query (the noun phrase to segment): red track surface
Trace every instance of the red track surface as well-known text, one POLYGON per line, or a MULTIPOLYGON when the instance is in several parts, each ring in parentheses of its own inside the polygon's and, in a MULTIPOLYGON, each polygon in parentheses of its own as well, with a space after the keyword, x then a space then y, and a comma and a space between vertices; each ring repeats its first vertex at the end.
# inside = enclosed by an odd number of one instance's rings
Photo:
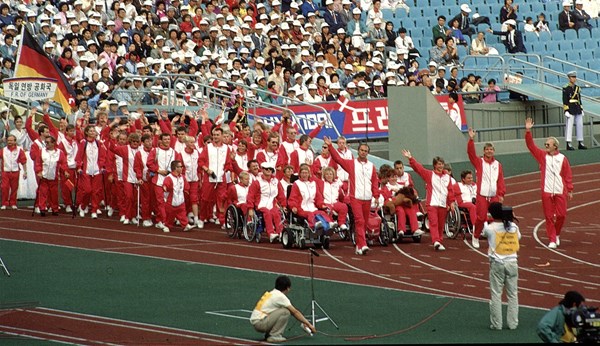
MULTIPOLYGON (((185 233, 175 230, 166 235, 156 229, 122 225, 115 220, 101 219, 94 221, 64 216, 23 220, 24 211, 4 211, 1 215, 0 238, 27 241, 118 253, 126 253, 153 257, 304 276, 309 272, 306 251, 283 249, 280 244, 249 243, 243 240, 230 240, 217 226, 185 233)), ((555 250, 548 249, 540 198, 539 174, 529 174, 507 179, 508 193, 504 204, 512 205, 519 219, 522 235, 520 258, 519 299, 521 305, 547 308, 559 300, 567 290, 575 289, 583 293, 590 305, 600 302, 600 258, 596 243, 600 222, 595 216, 599 203, 600 179, 597 174, 600 165, 574 166, 575 196, 568 206, 569 212, 559 248, 555 250)), ((487 280, 488 266, 485 240, 480 250, 470 248, 470 239, 445 240, 446 252, 434 252, 427 235, 419 245, 409 242, 386 247, 374 246, 367 256, 355 256, 350 242, 334 240, 331 247, 315 266, 316 278, 441 295, 487 300, 489 296, 487 280)), ((27 331, 11 331, 16 334, 63 341, 53 334, 60 328, 56 334, 82 339, 121 344, 134 343, 140 340, 156 340, 160 342, 194 342, 190 337, 203 337, 199 332, 179 331, 183 336, 170 336, 166 334, 147 334, 134 323, 117 322, 115 326, 100 323, 93 318, 76 323, 99 324, 95 327, 78 328, 73 326, 74 319, 44 315, 35 310, 14 312, 0 317, 0 324, 8 328, 20 328, 27 331), (100 334, 119 336, 112 340, 96 340, 100 334), (86 335, 77 331, 92 330, 103 329, 97 334, 86 335), (79 334, 64 334, 63 328, 79 334)), ((241 341, 224 338, 219 340, 229 343, 241 341)))

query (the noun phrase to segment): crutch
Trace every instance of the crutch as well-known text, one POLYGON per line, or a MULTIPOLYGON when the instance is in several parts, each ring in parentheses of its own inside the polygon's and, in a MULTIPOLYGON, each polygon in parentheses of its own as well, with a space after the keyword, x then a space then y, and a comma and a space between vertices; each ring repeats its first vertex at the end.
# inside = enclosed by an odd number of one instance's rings
POLYGON ((136 184, 137 190, 137 207, 136 211, 137 227, 139 227, 141 219, 140 210, 140 185, 138 184, 136 184))
POLYGON ((36 190, 36 195, 33 207, 32 214, 31 216, 34 217, 35 213, 35 209, 37 205, 39 197, 39 191, 41 179, 41 177, 39 181, 37 181, 38 184, 36 190))
POLYGON ((74 219, 77 212, 77 207, 76 209, 77 204, 76 199, 77 201, 78 186, 79 174, 76 169, 75 172, 76 176, 75 183, 74 192, 74 196, 72 200, 72 219, 74 219))

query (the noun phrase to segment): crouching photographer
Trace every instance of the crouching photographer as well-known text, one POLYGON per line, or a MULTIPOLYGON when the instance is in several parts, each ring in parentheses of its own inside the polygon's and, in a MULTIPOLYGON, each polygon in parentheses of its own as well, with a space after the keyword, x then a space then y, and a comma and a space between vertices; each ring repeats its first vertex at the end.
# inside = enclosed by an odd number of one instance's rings
POLYGON ((597 308, 586 307, 583 295, 576 291, 568 291, 558 305, 545 314, 538 324, 537 329, 538 336, 546 343, 600 343, 600 317, 595 312, 597 308))

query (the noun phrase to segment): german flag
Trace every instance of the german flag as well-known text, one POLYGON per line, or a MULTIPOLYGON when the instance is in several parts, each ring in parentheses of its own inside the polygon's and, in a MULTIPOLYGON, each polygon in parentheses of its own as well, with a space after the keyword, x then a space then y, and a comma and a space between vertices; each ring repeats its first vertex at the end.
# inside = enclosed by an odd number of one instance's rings
POLYGON ((50 59, 29 32, 28 30, 23 30, 22 35, 22 40, 19 52, 17 57, 17 61, 15 73, 15 77, 28 77, 49 78, 56 79, 58 84, 53 100, 61 105, 65 114, 71 114, 71 105, 75 103, 75 94, 74 90, 68 81, 65 75, 51 58, 50 59))

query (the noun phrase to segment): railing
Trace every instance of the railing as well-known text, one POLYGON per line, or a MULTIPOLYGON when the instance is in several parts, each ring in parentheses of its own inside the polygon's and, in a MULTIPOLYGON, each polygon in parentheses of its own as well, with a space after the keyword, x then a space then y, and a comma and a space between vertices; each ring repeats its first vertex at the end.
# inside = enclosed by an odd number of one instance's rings
MULTIPOLYGON (((203 103, 223 111, 222 105, 218 101, 232 98, 234 94, 232 91, 222 89, 215 87, 200 78, 199 76, 187 74, 165 74, 158 76, 143 77, 154 80, 153 85, 162 80, 168 80, 168 89, 159 90, 160 95, 166 95, 166 105, 161 106, 172 110, 183 107, 194 111, 193 107, 178 105, 178 100, 183 100, 188 92, 187 88, 190 84, 194 86, 194 97, 198 99, 199 103, 203 103), (179 83, 184 83, 184 89, 180 90, 177 87, 179 83)), ((274 110, 278 112, 289 111, 294 120, 298 123, 301 118, 294 111, 288 108, 288 103, 309 107, 314 109, 325 115, 326 123, 332 127, 338 136, 340 135, 338 129, 334 126, 329 113, 326 109, 318 105, 313 104, 291 99, 284 96, 277 96, 287 101, 286 104, 280 105, 264 102, 255 98, 245 98, 246 108, 248 111, 249 119, 255 120, 256 110, 259 108, 274 110)), ((140 91, 117 88, 113 93, 116 91, 127 93, 137 93, 140 91)), ((244 84, 238 84, 234 83, 234 85, 242 85, 245 92, 252 91, 256 91, 244 84)), ((224 79, 214 78, 218 82, 226 82, 229 86, 232 82, 224 79)), ((156 108, 156 105, 139 105, 143 108, 156 108)), ((313 123, 317 123, 317 121, 309 118, 303 118, 301 119, 313 123)), ((125 79, 133 79, 140 76, 130 76, 125 79)), ((304 133, 304 129, 300 126, 299 130, 304 133)), ((149 88, 144 91, 150 92, 149 88)), ((141 100, 135 100, 136 103, 141 100)))

